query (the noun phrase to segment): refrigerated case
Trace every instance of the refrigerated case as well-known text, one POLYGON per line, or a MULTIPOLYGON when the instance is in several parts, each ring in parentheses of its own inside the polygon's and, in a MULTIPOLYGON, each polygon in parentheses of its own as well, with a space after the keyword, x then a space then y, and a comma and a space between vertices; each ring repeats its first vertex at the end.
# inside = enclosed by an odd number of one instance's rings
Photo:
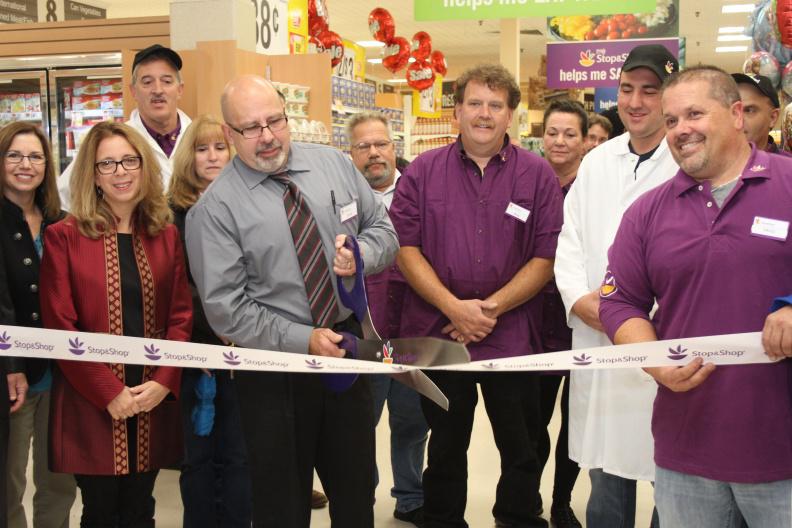
POLYGON ((123 121, 123 114, 121 54, 108 54, 49 56, 0 59, 0 126, 12 121, 25 120, 38 123, 50 138, 56 165, 56 170, 59 174, 71 161, 75 155, 81 140, 94 124, 106 120, 123 121))

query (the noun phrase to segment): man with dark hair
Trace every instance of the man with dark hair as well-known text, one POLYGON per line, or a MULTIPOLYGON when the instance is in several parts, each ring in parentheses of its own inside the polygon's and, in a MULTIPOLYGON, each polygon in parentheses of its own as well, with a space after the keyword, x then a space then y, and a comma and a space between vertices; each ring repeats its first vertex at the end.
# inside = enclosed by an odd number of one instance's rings
POLYGON ((613 126, 609 119, 603 115, 594 113, 589 115, 589 128, 586 137, 586 153, 595 147, 600 145, 612 137, 613 130, 613 126))
POLYGON ((740 73, 736 73, 731 75, 736 82, 743 105, 744 131, 749 141, 755 143, 758 149, 774 153, 787 153, 781 150, 768 133, 776 126, 780 111, 780 105, 778 94, 769 78, 759 75, 751 75, 740 73))
MULTIPOLYGON (((599 312, 603 327, 615 344, 762 331, 765 351, 773 360, 791 357, 792 308, 786 307, 767 315, 773 299, 792 291, 792 241, 789 237, 792 159, 770 154, 749 143, 744 133, 742 105, 734 80, 725 72, 712 66, 698 66, 680 73, 663 87, 662 102, 668 146, 680 169, 672 179, 637 199, 626 212, 608 255, 607 291, 603 288, 599 312)), ((716 528, 792 526, 792 403, 790 399, 791 362, 716 367, 694 356, 685 366, 645 368, 659 385, 652 418, 656 465, 655 498, 663 526, 716 528)))
MULTIPOLYGON (((660 97, 661 82, 679 68, 677 61, 665 47, 658 45, 642 45, 634 48, 625 60, 620 76, 617 107, 628 132, 608 141, 585 156, 564 205, 564 224, 559 240, 555 264, 556 283, 563 299, 575 349, 611 345, 599 321, 598 310, 599 302, 598 289, 606 269, 607 251, 626 207, 640 195, 670 178, 677 169, 666 144, 660 97)), ((569 456, 584 469, 589 469, 591 489, 586 515, 588 528, 608 528, 635 525, 635 508, 636 480, 653 480, 652 441, 650 428, 651 408, 656 390, 650 378, 638 368, 571 372, 570 379, 569 456)))
MULTIPOLYGON (((464 72, 457 80, 455 113, 461 133, 456 143, 424 153, 414 160, 402 176, 390 212, 401 242, 398 263, 412 289, 405 294, 401 331, 402 337, 429 336, 454 339, 468 345, 473 360, 493 359, 540 352, 541 296, 536 296, 552 276, 552 263, 561 222, 562 196, 554 174, 546 161, 510 143, 506 132, 521 94, 513 76, 501 65, 483 65, 464 72)), ((464 518, 467 489, 467 453, 480 386, 501 458, 501 474, 493 510, 497 526, 542 527, 548 525, 536 512, 539 487, 539 462, 535 448, 540 426, 537 375, 522 373, 473 373, 433 371, 430 376, 450 400, 448 413, 422 397, 422 409, 431 429, 428 451, 428 466, 424 474, 424 519, 426 528, 467 527, 464 518)))
MULTIPOLYGON (((130 89, 138 107, 132 111, 126 124, 137 130, 147 140, 153 151, 159 164, 164 189, 167 189, 172 172, 171 156, 178 145, 183 131, 191 124, 191 119, 182 111, 178 109, 178 103, 183 92, 183 82, 181 77, 182 59, 176 52, 169 48, 156 44, 139 51, 134 57, 131 78, 130 89)), ((63 172, 58 179, 58 187, 63 208, 68 210, 70 201, 69 185, 73 162, 63 172)))

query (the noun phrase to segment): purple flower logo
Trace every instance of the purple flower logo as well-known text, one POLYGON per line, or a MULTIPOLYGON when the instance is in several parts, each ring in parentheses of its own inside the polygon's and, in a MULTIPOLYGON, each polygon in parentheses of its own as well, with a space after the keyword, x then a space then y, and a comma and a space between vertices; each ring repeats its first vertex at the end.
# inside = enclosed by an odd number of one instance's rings
POLYGON ((228 352, 223 352, 223 359, 225 363, 232 366, 238 366, 241 362, 239 356, 235 355, 233 351, 229 350, 228 352))
POLYGON ((75 337, 74 339, 69 339, 69 351, 75 355, 82 355, 85 351, 84 347, 85 343, 80 342, 79 338, 75 337))
POLYGON ((678 345, 675 350, 673 347, 668 349, 670 353, 668 357, 673 360, 681 360, 687 357, 687 353, 686 355, 687 349, 682 347, 682 345, 678 345))
POLYGON ((305 362, 307 367, 311 369, 315 369, 317 370, 322 369, 324 368, 323 364, 315 359, 311 358, 313 359, 306 359, 305 362))
POLYGON ((489 369, 494 369, 492 370, 499 368, 499 365, 491 361, 492 362, 487 363, 482 365, 483 367, 489 369))
POLYGON ((591 356, 588 356, 584 353, 579 356, 573 356, 574 361, 572 362, 576 365, 581 366, 586 366, 591 364, 591 356))
POLYGON ((144 346, 145 353, 145 357, 151 360, 155 361, 160 359, 161 357, 159 353, 161 349, 158 349, 154 343, 148 346, 144 346))
POLYGON ((11 347, 11 343, 7 342, 12 338, 4 331, 2 335, 0 335, 0 350, 7 350, 11 347))

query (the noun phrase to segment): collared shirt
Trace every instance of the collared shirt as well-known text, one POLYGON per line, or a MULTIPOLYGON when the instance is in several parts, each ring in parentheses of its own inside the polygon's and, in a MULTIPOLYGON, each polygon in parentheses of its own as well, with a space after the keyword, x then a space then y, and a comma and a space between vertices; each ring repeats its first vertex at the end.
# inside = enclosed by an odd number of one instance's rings
MULTIPOLYGON (((556 176, 547 162, 523 149, 511 145, 507 138, 501 151, 490 159, 482 174, 477 164, 465 155, 460 140, 448 146, 432 150, 420 156, 404 171, 390 211, 401 245, 419 247, 443 285, 460 299, 485 299, 508 283, 520 269, 534 257, 553 259, 562 220, 562 197, 556 176), (512 209, 522 213, 522 220, 506 213, 511 203, 515 205, 512 209)), ((541 295, 537 295, 522 305, 500 316, 493 332, 482 341, 468 345, 473 360, 523 355, 540 351, 541 295)), ((410 289, 405 297, 401 329, 401 336, 432 336, 446 338, 440 331, 449 321, 443 314, 410 289)))
POLYGON ((394 180, 389 187, 382 191, 374 190, 375 195, 381 198, 385 206, 389 209, 392 203, 396 188, 397 182, 401 176, 400 171, 396 169, 394 172, 394 180))
MULTIPOLYGON (((761 331, 773 298, 792 292, 792 240, 784 228, 776 231, 777 239, 760 236, 752 227, 759 217, 771 221, 792 222, 792 181, 787 177, 792 171, 792 160, 753 149, 738 184, 720 209, 711 195, 709 182, 700 183, 680 170, 671 180, 637 200, 625 214, 609 254, 609 276, 615 280, 616 291, 601 299, 600 317, 609 337, 629 318, 647 318, 654 301, 659 306, 652 319, 659 340, 761 331)), ((792 404, 790 400, 792 362, 787 360, 772 365, 719 366, 699 387, 678 394, 659 386, 652 421, 657 466, 721 481, 750 483, 792 479, 792 404)))
MULTIPOLYGON (((541 334, 542 340, 542 352, 548 352, 569 350, 572 346, 572 330, 567 324, 567 319, 563 301, 557 287, 555 279, 551 279, 542 290, 543 301, 541 334)), ((561 188, 563 196, 567 195, 574 181, 574 180, 561 188)))
POLYGON ((148 133, 160 147, 165 154, 169 157, 171 156, 181 131, 181 123, 177 113, 177 125, 172 131, 162 134, 157 132, 153 129, 141 119, 142 122, 145 129, 148 133))
MULTIPOLYGON (((236 156, 189 211, 186 223, 186 242, 192 275, 198 289, 208 320, 215 332, 242 346, 307 354, 309 339, 313 326, 304 283, 283 203, 284 186, 264 173, 250 168, 236 156)), ((398 248, 396 236, 384 206, 349 159, 339 151, 328 147, 292 142, 287 167, 289 176, 301 191, 317 223, 327 262, 332 272, 336 234, 356 235, 360 245, 366 274, 379 271, 392 262, 398 248), (344 206, 356 207, 357 215, 341 223, 340 211, 344 206)), ((339 305, 338 322, 348 317, 351 311, 339 305)))

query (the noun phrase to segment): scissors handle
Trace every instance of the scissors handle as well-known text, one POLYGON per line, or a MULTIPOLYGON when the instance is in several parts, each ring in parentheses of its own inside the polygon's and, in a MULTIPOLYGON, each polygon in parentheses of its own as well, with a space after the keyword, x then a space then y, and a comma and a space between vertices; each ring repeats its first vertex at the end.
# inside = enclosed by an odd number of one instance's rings
MULTIPOLYGON (((346 391, 354 384, 358 377, 358 374, 320 374, 321 378, 325 388, 332 392, 338 393, 346 391)), ((342 337, 342 341, 338 343, 338 347, 344 349, 346 353, 345 357, 352 359, 357 359, 357 338, 352 334, 345 332, 339 332, 342 337)))
POLYGON ((337 288, 339 299, 344 306, 352 310, 359 321, 365 320, 368 310, 368 305, 365 287, 363 272, 364 265, 360 251, 359 245, 355 237, 347 235, 343 246, 352 251, 355 259, 355 269, 354 284, 351 290, 347 290, 344 284, 342 277, 336 275, 337 288))

